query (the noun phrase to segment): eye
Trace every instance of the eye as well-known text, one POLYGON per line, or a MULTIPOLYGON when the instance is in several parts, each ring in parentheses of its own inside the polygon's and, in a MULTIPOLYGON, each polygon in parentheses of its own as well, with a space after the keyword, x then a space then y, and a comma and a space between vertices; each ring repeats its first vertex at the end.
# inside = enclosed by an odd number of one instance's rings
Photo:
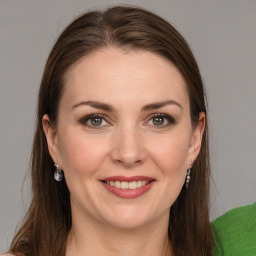
POLYGON ((159 114, 155 114, 151 115, 151 117, 147 123, 147 125, 153 126, 159 128, 167 127, 168 126, 172 124, 175 124, 175 122, 174 118, 169 115, 165 114, 161 114, 163 113, 159 114))
POLYGON ((109 124, 106 120, 106 119, 105 115, 99 114, 92 114, 82 118, 80 121, 80 123, 88 127, 96 128, 100 128, 104 126, 108 126, 109 124))

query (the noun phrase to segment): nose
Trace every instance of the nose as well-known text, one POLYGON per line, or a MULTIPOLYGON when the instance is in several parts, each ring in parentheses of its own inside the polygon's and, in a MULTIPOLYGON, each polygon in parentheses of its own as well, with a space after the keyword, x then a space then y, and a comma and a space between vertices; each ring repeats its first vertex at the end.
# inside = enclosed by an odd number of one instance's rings
POLYGON ((136 127, 132 127, 128 128, 127 127, 123 129, 119 129, 114 136, 112 148, 111 153, 111 157, 112 161, 116 164, 122 165, 127 168, 129 168, 134 167, 143 163, 145 159, 146 155, 145 150, 143 143, 143 139, 141 134, 136 127))

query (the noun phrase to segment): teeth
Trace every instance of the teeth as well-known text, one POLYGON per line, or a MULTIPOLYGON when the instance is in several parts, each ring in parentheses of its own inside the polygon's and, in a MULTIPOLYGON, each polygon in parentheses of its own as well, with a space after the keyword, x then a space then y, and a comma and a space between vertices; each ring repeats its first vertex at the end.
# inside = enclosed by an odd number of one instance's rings
POLYGON ((114 187, 115 186, 117 188, 121 188, 121 182, 119 181, 115 181, 114 187))
POLYGON ((128 185, 129 189, 136 189, 137 187, 137 182, 135 181, 131 182, 129 182, 128 185))
POLYGON ((138 181, 127 182, 121 181, 106 181, 106 185, 107 183, 108 185, 116 187, 116 188, 127 189, 133 190, 134 189, 139 188, 148 184, 149 182, 150 181, 140 180, 138 181))
POLYGON ((128 189, 129 187, 129 183, 127 182, 121 182, 120 187, 121 185, 121 189, 128 189))

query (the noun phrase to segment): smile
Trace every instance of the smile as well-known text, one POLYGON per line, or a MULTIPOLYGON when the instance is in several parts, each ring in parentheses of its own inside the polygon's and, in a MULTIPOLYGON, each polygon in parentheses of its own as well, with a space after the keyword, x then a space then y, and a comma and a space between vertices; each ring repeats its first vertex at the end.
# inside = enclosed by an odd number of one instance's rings
POLYGON ((121 176, 116 176, 114 177, 109 177, 103 180, 101 180, 101 184, 105 187, 107 191, 121 198, 130 198, 130 199, 139 197, 141 196, 150 190, 154 184, 156 180, 153 178, 142 176, 127 177, 121 176))
POLYGON ((145 180, 140 180, 138 181, 127 182, 125 181, 105 181, 106 183, 107 184, 116 188, 123 189, 128 189, 133 190, 139 188, 148 184, 150 182, 145 180))

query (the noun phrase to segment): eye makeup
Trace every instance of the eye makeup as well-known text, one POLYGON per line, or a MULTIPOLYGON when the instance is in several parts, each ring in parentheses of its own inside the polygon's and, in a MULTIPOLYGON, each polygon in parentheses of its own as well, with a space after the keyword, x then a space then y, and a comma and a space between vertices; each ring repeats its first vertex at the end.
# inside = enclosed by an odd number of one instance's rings
POLYGON ((106 115, 104 114, 94 113, 96 114, 90 114, 86 116, 79 120, 80 123, 85 126, 94 129, 99 129, 105 126, 109 126, 110 124, 106 115))
POLYGON ((148 121, 144 124, 147 126, 151 126, 158 129, 161 128, 165 128, 170 126, 176 124, 176 121, 171 115, 163 113, 154 113, 149 116, 148 121))

